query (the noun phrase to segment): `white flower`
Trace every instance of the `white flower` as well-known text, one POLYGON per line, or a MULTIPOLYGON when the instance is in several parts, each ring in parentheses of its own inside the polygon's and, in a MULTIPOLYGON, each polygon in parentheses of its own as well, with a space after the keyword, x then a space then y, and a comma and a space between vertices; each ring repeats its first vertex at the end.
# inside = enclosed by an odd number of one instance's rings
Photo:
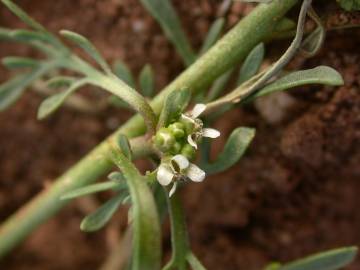
POLYGON ((194 124, 195 128, 194 129, 194 133, 188 135, 187 139, 188 143, 196 149, 197 149, 197 145, 196 141, 204 137, 212 138, 216 138, 220 136, 220 132, 218 130, 210 128, 203 128, 203 122, 198 118, 206 109, 206 105, 204 104, 196 104, 193 109, 188 115, 186 114, 182 114, 181 117, 186 121, 188 121, 194 124))
POLYGON ((187 178, 195 182, 202 182, 205 177, 205 172, 195 165, 189 162, 185 156, 178 154, 171 158, 168 163, 162 163, 159 167, 157 173, 157 179, 160 184, 164 186, 168 186, 171 182, 175 182, 174 183, 169 193, 170 198, 176 190, 177 186, 177 181, 182 179, 187 178))

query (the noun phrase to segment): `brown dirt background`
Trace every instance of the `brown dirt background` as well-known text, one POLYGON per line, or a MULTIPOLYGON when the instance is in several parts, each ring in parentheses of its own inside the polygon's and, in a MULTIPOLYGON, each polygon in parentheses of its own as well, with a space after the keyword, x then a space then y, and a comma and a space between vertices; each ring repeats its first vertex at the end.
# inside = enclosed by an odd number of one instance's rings
MULTIPOLYGON (((225 173, 210 177, 201 185, 188 185, 182 191, 193 249, 208 269, 259 269, 272 260, 287 261, 313 252, 344 245, 360 245, 359 179, 360 171, 360 132, 359 59, 360 31, 351 29, 329 33, 325 47, 318 56, 308 61, 298 56, 290 68, 308 68, 320 64, 333 66, 345 77, 345 86, 336 89, 314 86, 293 90, 290 97, 292 105, 283 111, 280 121, 270 122, 259 109, 253 106, 237 109, 224 117, 217 126, 227 135, 236 126, 252 126, 257 128, 257 135, 246 155, 238 165, 225 173)), ((0 220, 3 220, 73 164, 129 116, 128 112, 109 109, 95 116, 84 114, 65 108, 46 121, 36 121, 36 110, 42 98, 29 90, 14 107, 0 114, 0 220)), ((64 0, 60 1, 22 0, 21 4, 30 14, 53 31, 69 29, 83 34, 92 40, 109 61, 122 58, 137 75, 143 64, 150 63, 156 71, 156 85, 159 90, 175 77, 183 68, 180 60, 156 23, 135 0, 64 0)), ((83 234, 79 229, 81 218, 108 195, 104 194, 95 198, 75 201, 44 225, 0 264, 0 268, 9 270, 32 269, 98 269, 117 240, 125 225, 126 211, 120 211, 106 229, 94 234, 83 234)), ((194 46, 198 48, 210 24, 215 18, 221 2, 213 0, 175 0, 175 5, 194 46)), ((0 44, 0 57, 16 54, 33 55, 32 50, 10 44, 0 44)), ((248 11, 248 6, 238 3, 232 7, 227 17, 229 27, 248 11)), ((21 27, 21 23, 0 5, 0 26, 21 27)), ((267 51, 275 58, 283 44, 279 42, 267 51)), ((169 235, 166 229, 164 241, 167 256, 169 252, 169 235)), ((360 269, 360 260, 357 260, 348 270, 360 269)), ((1 68, 0 81, 10 74, 1 68)))

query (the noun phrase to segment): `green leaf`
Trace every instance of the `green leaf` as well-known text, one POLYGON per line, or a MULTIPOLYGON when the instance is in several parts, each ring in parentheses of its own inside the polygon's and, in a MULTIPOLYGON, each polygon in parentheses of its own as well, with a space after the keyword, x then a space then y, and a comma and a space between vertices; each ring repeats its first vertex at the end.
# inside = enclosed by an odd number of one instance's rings
POLYGON ((124 197, 124 194, 119 194, 108 201, 93 213, 85 217, 81 223, 80 228, 82 231, 89 232, 93 232, 98 230, 105 226, 108 221, 109 221, 116 211, 120 205, 126 195, 124 197))
POLYGON ((40 105, 37 116, 38 119, 41 120, 45 118, 58 109, 65 101, 69 96, 79 88, 83 86, 88 83, 88 79, 82 79, 72 84, 68 89, 64 91, 51 96, 45 99, 40 105))
POLYGON ((307 55, 307 57, 311 57, 315 55, 318 52, 322 46, 325 39, 326 31, 323 27, 318 27, 303 41, 302 48, 306 53, 307 55))
POLYGON ((336 270, 346 266, 353 261, 357 253, 357 247, 344 247, 346 248, 341 248, 328 251, 320 253, 289 263, 278 268, 278 270, 336 270))
POLYGON ((255 47, 249 54, 245 60, 240 70, 239 76, 237 81, 237 85, 240 85, 255 75, 259 70, 262 62, 264 58, 265 50, 264 45, 265 44, 261 43, 255 47))
MULTIPOLYGON (((32 28, 46 35, 46 38, 48 41, 56 46, 58 50, 63 51, 63 52, 68 50, 67 49, 56 36, 46 30, 42 25, 32 18, 23 10, 18 6, 16 4, 9 0, 1 0, 4 4, 10 10, 25 23, 32 28)), ((35 46, 40 49, 41 49, 41 46, 35 46)), ((46 51, 45 47, 43 50, 46 51)))
POLYGON ((0 40, 23 43, 39 50, 49 56, 53 56, 55 51, 55 50, 49 47, 45 42, 53 44, 58 46, 57 50, 60 49, 64 51, 65 47, 59 48, 59 41, 48 33, 21 29, 17 30, 13 30, 2 28, 0 28, 0 40))
POLYGON ((125 102, 125 101, 118 97, 114 95, 110 95, 112 96, 109 96, 107 100, 110 105, 118 108, 127 109, 131 109, 128 103, 125 102))
POLYGON ((0 38, 1 42, 3 40, 8 41, 6 40, 11 40, 12 38, 11 34, 12 30, 6 28, 0 27, 0 38))
POLYGON ((335 86, 339 86, 344 84, 342 76, 335 70, 329 67, 325 66, 320 66, 315 68, 306 70, 298 71, 293 72, 279 79, 274 82, 269 84, 262 89, 245 99, 241 102, 249 102, 261 96, 267 95, 274 92, 286 90, 292 88, 299 86, 311 84, 319 84, 335 86))
POLYGON ((109 182, 98 183, 90 185, 77 189, 71 191, 67 193, 60 197, 61 200, 67 200, 72 199, 90 194, 108 190, 117 188, 122 187, 121 182, 115 181, 107 181, 109 182))
POLYGON ((40 77, 48 70, 48 66, 43 65, 38 68, 30 72, 19 75, 14 77, 0 86, 0 111, 4 110, 14 103, 23 93, 30 84, 34 81, 40 77))
POLYGON ((183 59, 186 65, 188 66, 193 63, 196 57, 186 36, 183 30, 179 19, 174 8, 169 0, 140 0, 141 2, 148 11, 158 22, 162 28, 165 34, 173 44, 176 48, 176 49, 183 59))
POLYGON ((144 120, 147 127, 147 130, 150 134, 155 132, 157 118, 155 113, 150 105, 145 98, 132 88, 116 76, 106 76, 102 74, 98 75, 89 78, 91 84, 102 88, 108 91, 112 94, 120 98, 124 101, 131 106, 131 108, 140 113, 144 120))
POLYGON ((353 11, 360 10, 360 1, 358 0, 337 0, 337 1, 343 9, 347 10, 348 11, 353 11))
POLYGON ((46 82, 47 87, 57 89, 55 88, 68 87, 70 86, 75 82, 76 78, 68 76, 57 76, 52 78, 46 82))
POLYGON ((22 9, 11 1, 9 0, 1 0, 6 7, 10 10, 18 17, 29 26, 36 30, 46 32, 46 29, 40 24, 32 18, 25 13, 22 9))
POLYGON ((179 90, 175 90, 169 93, 164 102, 164 103, 159 119, 157 127, 159 128, 168 126, 172 120, 180 116, 180 114, 184 111, 188 104, 190 100, 191 96, 189 89, 183 88, 179 90))
POLYGON ((135 166, 118 149, 112 148, 110 154, 111 158, 115 164, 122 172, 127 181, 130 193, 132 203, 133 235, 132 269, 140 270, 156 270, 160 269, 161 261, 161 232, 159 219, 154 198, 150 189, 146 183, 145 177, 141 175, 135 166))
POLYGON ((139 78, 139 82, 140 86, 143 96, 148 97, 152 97, 154 92, 154 74, 152 69, 150 65, 149 66, 148 64, 144 66, 140 73, 139 78))
POLYGON ((117 171, 113 171, 115 172, 111 172, 108 176, 108 179, 112 181, 116 181, 121 182, 125 181, 125 179, 122 173, 117 171))
POLYGON ((206 100, 209 101, 211 101, 217 98, 224 90, 229 81, 230 78, 233 73, 234 69, 231 69, 229 70, 223 74, 215 81, 210 89, 206 100))
POLYGON ((0 85, 0 111, 2 111, 9 107, 11 105, 21 96, 25 89, 25 86, 23 82, 25 79, 25 75, 19 75, 15 77, 14 77, 8 81, 0 85))
POLYGON ((219 18, 214 21, 209 30, 201 48, 200 51, 199 55, 201 55, 203 54, 213 46, 220 37, 222 31, 224 27, 225 21, 225 19, 223 18, 219 18))
POLYGON ((114 72, 115 75, 122 80, 131 87, 134 88, 136 87, 134 79, 132 74, 130 70, 126 64, 122 61, 120 60, 116 60, 113 66, 114 72))
POLYGON ((189 263, 192 269, 193 270, 206 270, 206 269, 201 263, 198 259, 193 253, 189 253, 187 256, 188 263, 189 263))
POLYGON ((118 137, 118 145, 124 155, 130 160, 132 159, 132 152, 131 148, 130 143, 126 135, 122 134, 119 134, 118 137))
POLYGON ((279 33, 288 31, 293 30, 296 28, 297 24, 292 20, 287 18, 283 18, 277 23, 275 28, 274 31, 274 32, 279 33))
POLYGON ((201 165, 201 168, 210 174, 221 172, 226 170, 232 166, 242 157, 255 135, 255 130, 251 128, 245 128, 241 127, 234 130, 229 137, 222 152, 219 155, 216 160, 212 163, 206 163, 201 165))
POLYGON ((31 58, 17 57, 10 56, 2 59, 2 64, 9 69, 26 68, 37 68, 37 67, 42 64, 37 60, 31 58))
POLYGON ((281 264, 277 262, 273 262, 269 264, 269 266, 268 264, 264 270, 279 270, 281 266, 281 264))
POLYGON ((88 39, 81 35, 77 33, 70 31, 66 30, 62 30, 61 29, 60 34, 74 43, 81 48, 99 64, 105 72, 110 73, 111 73, 111 69, 110 68, 99 52, 95 47, 88 39))
POLYGON ((11 31, 11 36, 14 40, 26 43, 40 42, 39 44, 43 45, 41 46, 46 46, 47 43, 56 46, 60 43, 56 40, 50 35, 46 32, 42 32, 34 31, 23 29, 17 29, 19 30, 15 30, 11 31))

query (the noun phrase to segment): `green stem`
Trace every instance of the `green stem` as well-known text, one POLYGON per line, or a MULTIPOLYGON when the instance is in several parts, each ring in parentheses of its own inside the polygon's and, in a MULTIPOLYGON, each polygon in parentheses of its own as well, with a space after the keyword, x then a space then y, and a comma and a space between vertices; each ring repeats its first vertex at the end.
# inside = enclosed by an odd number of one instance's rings
MULTIPOLYGON (((140 173, 132 162, 121 152, 119 148, 113 146, 110 150, 110 157, 114 163, 121 171, 126 179, 131 197, 132 205, 132 224, 133 228, 132 263, 132 270, 156 270, 160 269, 161 263, 161 232, 159 218, 157 211, 157 209, 153 195, 143 176, 140 173)), ((110 142, 110 145, 116 143, 110 142)))
POLYGON ((170 269, 186 270, 187 262, 187 255, 190 251, 188 238, 186 226, 185 219, 179 197, 178 193, 176 193, 170 198, 168 198, 168 204, 170 216, 171 226, 171 233, 172 253, 173 251, 172 257, 168 264, 162 270, 172 270, 170 269))
MULTIPOLYGON (((151 104, 155 112, 160 113, 165 96, 175 89, 186 87, 195 92, 205 88, 213 81, 244 58, 250 50, 265 38, 274 28, 277 21, 281 19, 288 10, 296 4, 298 0, 275 0, 271 3, 259 5, 255 10, 240 22, 205 54, 186 70, 157 96, 151 104)), ((5 221, 0 229, 0 257, 6 254, 41 224, 54 215, 66 204, 58 199, 66 191, 89 184, 111 169, 111 162, 104 158, 109 153, 109 147, 106 143, 102 143, 55 181, 52 186, 42 192, 5 221)), ((141 135, 145 130, 144 122, 140 116, 136 115, 127 122, 116 132, 110 137, 114 138, 118 132, 130 137, 141 135)))

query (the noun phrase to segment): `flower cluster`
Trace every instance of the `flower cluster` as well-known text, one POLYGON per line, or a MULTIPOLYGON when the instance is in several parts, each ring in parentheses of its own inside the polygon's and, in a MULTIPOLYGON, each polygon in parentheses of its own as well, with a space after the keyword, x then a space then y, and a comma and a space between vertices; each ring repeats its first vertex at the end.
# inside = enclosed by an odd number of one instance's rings
POLYGON ((157 132, 153 139, 155 146, 165 155, 157 171, 157 179, 161 185, 166 186, 173 182, 173 186, 170 191, 169 196, 170 196, 175 192, 179 181, 189 179, 195 182, 200 182, 204 180, 205 176, 205 172, 195 165, 189 162, 190 161, 195 159, 197 145, 203 137, 216 138, 220 136, 220 132, 214 129, 208 128, 204 128, 202 120, 198 118, 206 109, 206 105, 202 104, 196 104, 191 112, 183 114, 181 116, 177 121, 170 124, 169 126, 160 128, 157 132))

